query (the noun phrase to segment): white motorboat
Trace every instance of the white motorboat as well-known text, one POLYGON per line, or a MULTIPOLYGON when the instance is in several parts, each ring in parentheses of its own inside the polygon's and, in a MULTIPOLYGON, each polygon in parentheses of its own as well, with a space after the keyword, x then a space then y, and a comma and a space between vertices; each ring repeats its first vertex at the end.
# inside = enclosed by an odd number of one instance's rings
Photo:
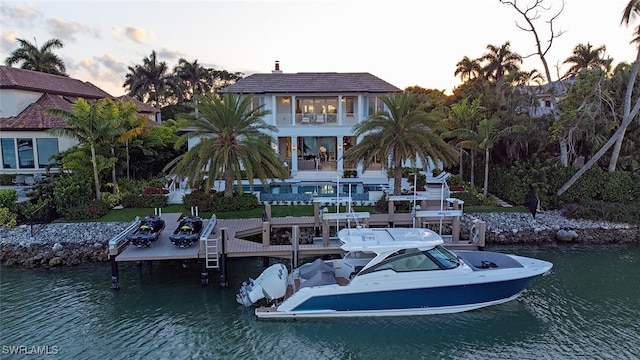
POLYGON ((483 251, 451 251, 443 247, 443 240, 438 234, 428 229, 418 228, 357 228, 340 230, 338 234, 344 254, 340 259, 323 261, 319 259, 288 272, 284 264, 276 264, 269 267, 256 279, 243 284, 236 297, 239 303, 248 306, 267 300, 265 304, 255 309, 256 317, 263 318, 334 317, 420 315, 462 312, 502 303, 515 299, 537 278, 549 272, 553 265, 546 261, 514 255, 483 251))

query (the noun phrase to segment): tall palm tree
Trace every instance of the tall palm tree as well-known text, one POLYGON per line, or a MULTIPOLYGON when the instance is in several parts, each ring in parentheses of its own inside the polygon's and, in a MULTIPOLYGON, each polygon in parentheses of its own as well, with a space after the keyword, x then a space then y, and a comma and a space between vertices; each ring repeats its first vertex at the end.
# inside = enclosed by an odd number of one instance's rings
POLYGON ((466 80, 470 80, 478 76, 482 73, 482 67, 479 59, 471 59, 467 56, 464 56, 461 61, 456 64, 456 69, 454 73, 454 77, 460 75, 460 77, 463 82, 466 80))
MULTIPOLYGON (((268 134, 277 132, 277 128, 266 123, 262 118, 272 112, 259 107, 251 110, 252 96, 232 93, 225 93, 222 98, 211 94, 201 96, 199 104, 195 105, 199 111, 199 117, 188 116, 186 126, 195 130, 184 134, 176 144, 177 149, 193 138, 200 139, 200 142, 175 161, 176 165, 171 172, 176 175, 189 178, 192 184, 206 175, 205 184, 206 188, 211 188, 215 179, 222 179, 225 185, 224 197, 232 197, 234 180, 242 181, 244 171, 251 185, 254 178, 258 178, 263 185, 267 185, 267 179, 284 178, 288 175, 269 143, 274 141, 268 134)), ((242 187, 238 185, 238 191, 242 193, 242 187)))
POLYGON ((517 125, 511 126, 503 129, 499 129, 500 121, 496 116, 489 119, 482 119, 478 124, 476 129, 457 129, 451 132, 451 134, 461 139, 465 147, 470 149, 483 150, 485 157, 484 181, 483 192, 486 197, 488 193, 488 178, 490 154, 491 149, 505 136, 526 130, 525 126, 517 125))
POLYGON ((20 46, 9 55, 5 60, 5 65, 10 66, 22 62, 21 69, 30 70, 64 76, 68 76, 66 73, 66 68, 61 58, 52 52, 53 49, 58 49, 64 46, 61 40, 57 39, 51 39, 47 41, 39 48, 35 45, 23 39, 17 39, 20 46))
POLYGON ((565 64, 572 64, 565 74, 565 77, 574 76, 581 70, 587 68, 594 68, 599 67, 607 70, 611 63, 611 59, 604 59, 602 56, 606 50, 605 45, 602 45, 597 48, 593 48, 592 44, 588 43, 586 44, 578 44, 573 50, 572 55, 562 62, 565 64))
POLYGON ((480 104, 480 98, 477 98, 470 102, 468 97, 451 106, 451 110, 450 117, 452 130, 443 135, 456 138, 456 145, 459 149, 459 174, 462 179, 463 177, 463 158, 464 148, 469 149, 471 153, 470 162, 471 167, 470 171, 470 182, 471 186, 475 186, 474 182, 475 162, 475 155, 477 148, 474 143, 462 138, 458 138, 457 133, 458 129, 462 129, 462 131, 475 129, 477 125, 478 119, 483 108, 480 104))
MULTIPOLYGON (((178 64, 174 69, 174 76, 178 79, 183 88, 181 94, 188 100, 198 105, 198 95, 211 92, 213 87, 212 70, 205 68, 196 61, 190 62, 181 57, 178 64)), ((197 117, 198 111, 197 106, 195 107, 196 115, 197 117)))
POLYGON ((519 66, 522 62, 522 57, 518 54, 511 51, 509 40, 501 46, 497 46, 489 44, 487 47, 488 52, 483 55, 480 59, 485 62, 483 69, 486 76, 495 80, 498 81, 506 74, 512 71, 519 69, 519 66))
POLYGON ((457 162, 457 153, 454 147, 446 143, 443 139, 435 130, 439 125, 438 120, 430 116, 415 101, 415 94, 411 92, 403 92, 384 95, 380 97, 388 110, 374 113, 361 122, 355 125, 353 129, 354 135, 363 140, 345 152, 343 160, 354 163, 361 162, 367 168, 376 158, 391 159, 394 171, 394 195, 400 195, 402 175, 402 166, 408 159, 414 164, 419 157, 424 165, 431 159, 436 163, 440 161, 446 166, 457 162))
POLYGON ((113 137, 104 139, 110 146, 112 159, 112 190, 114 194, 118 191, 118 186, 116 174, 116 167, 117 163, 116 152, 116 148, 118 144, 125 144, 127 159, 127 176, 129 173, 129 156, 128 141, 140 135, 144 132, 144 125, 148 124, 148 119, 142 116, 138 118, 136 105, 130 101, 117 101, 116 106, 115 122, 113 125, 116 129, 109 134, 113 137))
POLYGON ((149 102, 158 109, 165 103, 165 99, 168 92, 170 79, 169 69, 166 62, 159 62, 157 58, 155 50, 147 57, 143 58, 143 65, 138 65, 128 68, 129 72, 126 75, 124 86, 128 91, 128 95, 134 97, 143 102, 149 102))
POLYGON ((107 139, 111 139, 117 131, 118 113, 117 105, 108 99, 101 99, 90 105, 86 100, 80 98, 72 104, 70 112, 59 109, 46 109, 45 111, 52 115, 64 118, 67 124, 66 128, 55 128, 47 131, 55 136, 63 136, 78 140, 81 145, 89 146, 91 155, 96 199, 101 200, 99 175, 96 154, 96 146, 102 143, 107 139))

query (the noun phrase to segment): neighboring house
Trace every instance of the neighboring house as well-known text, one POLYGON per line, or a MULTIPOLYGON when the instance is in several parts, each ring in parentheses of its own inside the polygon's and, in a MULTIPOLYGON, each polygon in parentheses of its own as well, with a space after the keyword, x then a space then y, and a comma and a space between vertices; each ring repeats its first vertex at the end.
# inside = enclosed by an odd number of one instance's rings
POLYGON ((154 122, 159 111, 153 107, 126 96, 116 98, 90 83, 67 77, 3 66, 0 66, 0 135, 1 141, 0 152, 3 173, 26 174, 43 173, 48 165, 52 163, 51 156, 75 146, 77 142, 72 139, 50 135, 45 131, 54 128, 66 127, 66 122, 62 119, 48 114, 43 110, 53 108, 71 111, 71 104, 81 97, 90 102, 104 98, 115 100, 134 101, 139 110, 139 114, 146 116, 154 122))
POLYGON ((551 82, 543 85, 533 86, 521 86, 520 89, 521 93, 527 94, 531 96, 533 104, 522 110, 530 116, 534 118, 552 114, 551 103, 551 98, 554 94, 558 102, 567 95, 567 87, 575 82, 575 77, 551 82))
POLYGON ((252 74, 219 91, 223 93, 231 92, 253 96, 254 106, 264 105, 264 109, 270 110, 271 114, 264 119, 267 123, 277 126, 279 131, 272 135, 278 141, 272 144, 281 161, 290 169, 290 178, 287 182, 314 182, 318 183, 333 182, 344 176, 357 176, 358 180, 348 180, 362 184, 374 184, 385 185, 389 182, 386 173, 387 159, 376 159, 372 165, 364 170, 361 165, 343 162, 343 153, 359 141, 353 134, 353 127, 372 113, 386 109, 379 97, 387 93, 401 92, 402 90, 369 73, 282 73, 277 61, 273 73, 252 74))

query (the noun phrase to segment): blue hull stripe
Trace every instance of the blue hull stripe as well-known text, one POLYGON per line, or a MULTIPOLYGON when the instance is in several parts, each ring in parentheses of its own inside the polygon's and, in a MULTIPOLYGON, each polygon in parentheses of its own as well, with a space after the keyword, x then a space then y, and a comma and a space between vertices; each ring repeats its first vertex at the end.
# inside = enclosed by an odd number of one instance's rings
POLYGON ((410 309, 417 308, 435 308, 484 303, 509 298, 525 290, 537 276, 533 277, 497 282, 443 287, 408 289, 360 293, 318 296, 313 297, 291 310, 292 312, 301 311, 328 310, 345 311, 378 310, 410 309))

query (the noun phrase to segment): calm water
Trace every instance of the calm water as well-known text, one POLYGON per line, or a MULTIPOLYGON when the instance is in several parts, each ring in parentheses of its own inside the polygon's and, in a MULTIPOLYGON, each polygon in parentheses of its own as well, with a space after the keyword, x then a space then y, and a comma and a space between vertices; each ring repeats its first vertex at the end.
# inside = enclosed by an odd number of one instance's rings
POLYGON ((495 247, 489 249, 545 259, 554 263, 553 273, 541 279, 516 301, 467 313, 416 317, 280 321, 257 321, 251 309, 242 307, 235 302, 236 285, 250 276, 256 277, 262 269, 262 259, 230 259, 229 289, 218 288, 218 273, 211 272, 209 287, 200 287, 199 266, 195 263, 185 268, 177 264, 156 262, 152 266, 129 264, 120 267, 121 291, 115 292, 110 289, 110 269, 108 264, 48 270, 2 268, 0 295, 1 310, 0 359, 45 358, 41 355, 25 356, 28 352, 49 351, 49 357, 69 359, 292 359, 516 359, 640 359, 640 246, 609 246, 604 247, 565 247, 561 248, 495 247), (21 355, 10 354, 15 346, 23 346, 21 355))

